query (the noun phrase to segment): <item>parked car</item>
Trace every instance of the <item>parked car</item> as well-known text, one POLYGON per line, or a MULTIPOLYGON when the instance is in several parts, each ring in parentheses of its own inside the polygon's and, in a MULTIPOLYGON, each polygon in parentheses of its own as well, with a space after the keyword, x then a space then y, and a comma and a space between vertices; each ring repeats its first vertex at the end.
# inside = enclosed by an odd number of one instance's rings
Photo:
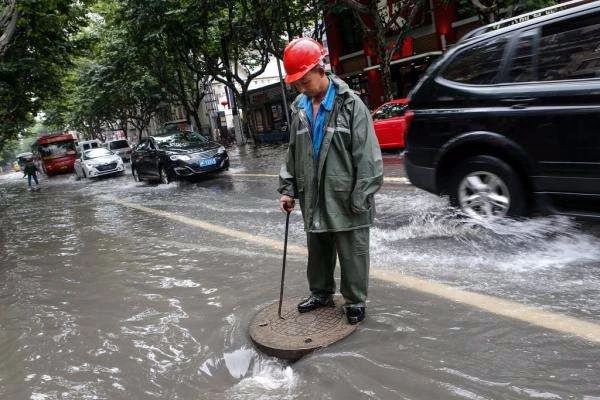
POLYGON ((553 13, 541 12, 479 29, 456 45, 428 70, 409 96, 410 107, 414 114, 407 136, 406 168, 408 177, 413 184, 430 192, 449 195, 451 203, 473 217, 522 216, 535 209, 580 216, 600 216, 600 63, 581 63, 596 58, 600 41, 600 1, 560 10, 560 5, 552 9, 553 13))
POLYGON ((375 110, 372 115, 375 131, 379 144, 382 149, 397 149, 405 147, 405 135, 406 127, 412 117, 412 112, 407 113, 408 105, 408 99, 402 98, 385 103, 375 110))
POLYGON ((121 157, 125 162, 129 162, 131 157, 132 150, 129 143, 126 139, 117 139, 115 140, 110 140, 105 143, 105 147, 121 157))
POLYGON ((134 149, 131 156, 131 165, 133 177, 136 181, 145 180, 158 180, 166 184, 175 179, 197 176, 209 172, 227 169, 229 165, 229 158, 225 148, 217 143, 196 132, 184 131, 149 137, 141 141, 134 149))
POLYGON ((78 155, 74 165, 74 171, 78 179, 79 178, 94 178, 102 176, 117 174, 123 174, 125 169, 121 158, 110 150, 101 147, 83 151, 83 152, 78 155))
POLYGON ((76 149, 77 153, 83 153, 84 151, 96 148, 100 148, 102 146, 102 142, 100 140, 96 139, 91 139, 93 140, 88 140, 76 142, 76 149))

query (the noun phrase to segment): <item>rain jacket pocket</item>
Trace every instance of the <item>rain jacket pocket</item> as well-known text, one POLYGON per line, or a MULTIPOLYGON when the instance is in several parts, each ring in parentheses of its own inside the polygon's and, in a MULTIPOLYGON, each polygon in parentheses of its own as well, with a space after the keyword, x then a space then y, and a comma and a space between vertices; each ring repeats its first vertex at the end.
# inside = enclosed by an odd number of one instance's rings
POLYGON ((353 186, 353 182, 352 178, 345 176, 325 176, 324 198, 326 210, 327 213, 349 215, 351 214, 350 207, 350 197, 353 186))
POLYGON ((372 210, 373 199, 372 195, 365 196, 364 193, 353 192, 351 196, 351 210, 353 214, 359 214, 368 211, 372 210))

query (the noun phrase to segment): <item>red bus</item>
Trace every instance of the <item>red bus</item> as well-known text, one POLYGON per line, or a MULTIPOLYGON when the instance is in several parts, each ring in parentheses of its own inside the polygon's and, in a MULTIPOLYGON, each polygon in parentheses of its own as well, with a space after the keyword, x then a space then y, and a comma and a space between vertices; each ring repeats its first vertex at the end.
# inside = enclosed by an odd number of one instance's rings
POLYGON ((57 174, 73 172, 76 158, 76 148, 75 146, 76 140, 72 134, 68 133, 58 133, 39 137, 32 146, 32 152, 34 156, 37 167, 49 176, 57 174))

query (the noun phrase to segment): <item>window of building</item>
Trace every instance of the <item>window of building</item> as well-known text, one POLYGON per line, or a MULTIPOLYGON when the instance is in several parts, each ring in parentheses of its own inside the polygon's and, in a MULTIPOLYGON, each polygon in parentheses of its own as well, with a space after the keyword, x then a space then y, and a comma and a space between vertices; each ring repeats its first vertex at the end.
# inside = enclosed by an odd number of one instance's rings
POLYGON ((350 10, 346 10, 337 15, 338 26, 340 35, 342 39, 342 55, 354 53, 363 49, 362 31, 362 27, 360 26, 360 22, 356 21, 354 14, 350 10))
POLYGON ((543 27, 540 42, 539 69, 539 79, 543 81, 584 79, 600 77, 600 12, 592 15, 571 19, 543 27))
POLYGON ((497 83, 497 79, 500 71, 504 53, 508 39, 505 35, 485 41, 479 43, 455 55, 452 61, 442 72, 442 76, 446 79, 461 83, 481 85, 492 84, 497 83))

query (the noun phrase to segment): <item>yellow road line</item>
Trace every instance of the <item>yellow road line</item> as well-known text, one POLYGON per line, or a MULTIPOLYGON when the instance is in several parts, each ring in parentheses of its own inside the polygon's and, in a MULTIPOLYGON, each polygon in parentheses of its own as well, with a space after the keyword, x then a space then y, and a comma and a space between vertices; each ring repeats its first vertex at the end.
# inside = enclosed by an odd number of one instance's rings
MULTIPOLYGON (((492 296, 467 291, 448 285, 380 268, 371 268, 371 277, 399 285, 412 290, 432 295, 471 306, 498 315, 521 321, 537 326, 585 339, 591 342, 600 343, 600 324, 571 317, 563 314, 551 312, 492 296)), ((165 211, 155 209, 114 198, 109 198, 114 202, 130 208, 160 216, 175 221, 200 228, 211 232, 282 251, 283 247, 283 242, 247 232, 227 228, 204 221, 190 218, 165 211)), ((288 245, 288 254, 307 255, 306 247, 296 245, 288 245)))
MULTIPOLYGON (((250 243, 254 243, 263 246, 269 247, 273 249, 283 251, 283 242, 278 240, 271 239, 257 235, 237 230, 231 229, 204 221, 190 218, 165 211, 150 208, 137 204, 128 202, 114 198, 109 199, 124 206, 167 218, 179 222, 196 227, 225 236, 236 238, 250 243)), ((305 247, 288 244, 288 252, 302 255, 306 255, 307 251, 305 247)))
POLYGON ((491 313, 518 320, 541 327, 586 339, 592 342, 600 343, 600 324, 571 317, 563 314, 542 310, 538 308, 521 304, 516 302, 474 292, 470 292, 447 285, 383 269, 373 268, 370 275, 381 280, 398 284, 406 288, 433 295, 478 308, 491 313))
MULTIPOLYGON (((234 176, 247 177, 266 177, 275 178, 279 176, 275 174, 248 173, 232 173, 228 175, 234 176)), ((410 184, 410 182, 407 178, 403 177, 384 177, 384 182, 395 183, 410 184)))
POLYGON ((270 174, 250 173, 230 173, 229 175, 235 176, 248 177, 271 177, 275 178, 279 176, 275 174, 270 174))

